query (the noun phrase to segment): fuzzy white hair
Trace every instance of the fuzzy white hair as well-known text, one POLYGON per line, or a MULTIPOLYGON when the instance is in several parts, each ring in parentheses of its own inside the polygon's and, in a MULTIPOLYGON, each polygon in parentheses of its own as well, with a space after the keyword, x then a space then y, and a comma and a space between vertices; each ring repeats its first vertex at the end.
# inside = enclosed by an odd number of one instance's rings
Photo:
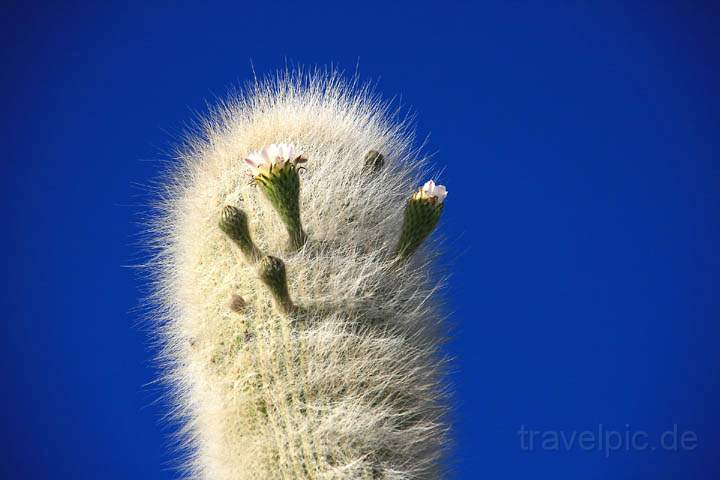
POLYGON ((154 290, 164 370, 174 393, 174 415, 181 424, 181 443, 187 453, 183 461, 186 477, 216 480, 243 479, 428 479, 441 477, 447 437, 444 361, 438 350, 443 339, 437 295, 439 284, 430 268, 437 249, 431 242, 400 267, 392 262, 405 204, 427 172, 425 159, 414 145, 413 129, 369 89, 332 72, 286 72, 266 81, 258 81, 214 110, 199 132, 188 139, 165 183, 153 230, 155 248, 154 290), (286 252, 287 233, 271 207, 246 176, 245 156, 271 143, 293 143, 308 160, 301 174, 301 216, 309 241, 300 251, 286 252), (297 304, 314 307, 312 317, 298 326, 276 312, 254 271, 217 226, 224 205, 234 205, 247 213, 253 238, 261 250, 285 260, 290 293, 297 304), (384 168, 368 173, 362 160, 370 149, 384 154, 384 168), (234 294, 242 297, 246 306, 239 314, 228 305, 234 294))

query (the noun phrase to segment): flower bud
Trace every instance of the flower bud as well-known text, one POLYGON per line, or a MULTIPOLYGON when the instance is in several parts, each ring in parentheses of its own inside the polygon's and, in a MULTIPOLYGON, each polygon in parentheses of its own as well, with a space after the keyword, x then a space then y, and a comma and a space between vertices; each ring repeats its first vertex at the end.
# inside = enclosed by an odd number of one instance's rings
POLYGON ((292 248, 296 250, 303 246, 307 238, 301 224, 299 198, 300 182, 297 164, 305 162, 305 158, 300 155, 292 144, 272 144, 258 151, 251 153, 245 161, 252 168, 254 180, 279 215, 288 232, 292 248))
POLYGON ((231 310, 237 313, 243 312, 246 307, 246 302, 241 296, 236 294, 232 294, 230 300, 229 305, 231 310))
POLYGON ((258 274, 260 279, 268 288, 272 295, 274 303, 277 309, 286 314, 291 313, 295 308, 291 300, 288 292, 286 271, 284 263, 281 259, 271 256, 265 256, 258 262, 258 274))
POLYGON ((415 252, 425 239, 433 230, 438 222, 444 206, 444 200, 447 195, 447 189, 442 185, 437 185, 431 180, 422 185, 424 186, 412 195, 405 208, 403 225, 399 242, 396 251, 397 256, 401 259, 407 258, 415 252))
POLYGON ((247 218, 246 214, 241 210, 233 206, 227 205, 223 210, 219 224, 220 229, 238 246, 249 263, 254 263, 261 257, 261 253, 255 245, 250 235, 247 218))
POLYGON ((371 173, 375 173, 380 171, 383 168, 385 159, 382 154, 375 150, 371 150, 364 156, 364 171, 371 173))

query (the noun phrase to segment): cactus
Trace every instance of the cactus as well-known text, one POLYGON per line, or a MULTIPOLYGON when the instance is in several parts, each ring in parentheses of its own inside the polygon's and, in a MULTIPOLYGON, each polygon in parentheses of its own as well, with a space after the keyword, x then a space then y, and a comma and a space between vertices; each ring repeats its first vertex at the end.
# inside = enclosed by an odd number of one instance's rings
POLYGON ((443 457, 447 443, 447 397, 443 374, 441 315, 437 293, 440 282, 431 275, 437 245, 426 240, 440 219, 446 191, 430 182, 418 190, 427 162, 413 146, 413 132, 373 93, 332 73, 287 73, 272 80, 253 83, 243 95, 215 109, 200 133, 186 143, 166 188, 155 228, 157 246, 156 296, 167 379, 173 387, 176 419, 182 424, 180 441, 187 454, 184 466, 187 477, 216 480, 237 479, 432 479, 443 476, 443 457))

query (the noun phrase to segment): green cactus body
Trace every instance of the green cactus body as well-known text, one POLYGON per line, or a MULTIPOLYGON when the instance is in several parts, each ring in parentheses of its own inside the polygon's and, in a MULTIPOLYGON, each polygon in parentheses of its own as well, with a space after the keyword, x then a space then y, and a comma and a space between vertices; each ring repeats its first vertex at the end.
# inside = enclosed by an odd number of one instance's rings
POLYGON ((443 340, 437 280, 428 275, 427 265, 437 246, 426 240, 442 212, 442 201, 410 200, 426 165, 407 126, 388 116, 388 107, 365 89, 354 89, 337 76, 291 74, 253 87, 245 95, 226 103, 213 114, 202 136, 189 140, 166 191, 156 226, 159 251, 156 276, 160 335, 168 381, 173 385, 176 418, 182 425, 182 445, 187 451, 186 476, 211 480, 354 479, 422 480, 443 477, 442 459, 447 441, 444 361, 438 349, 443 340), (251 152, 279 142, 293 143, 307 160, 300 169, 295 159, 255 173, 249 182, 243 160, 251 152))

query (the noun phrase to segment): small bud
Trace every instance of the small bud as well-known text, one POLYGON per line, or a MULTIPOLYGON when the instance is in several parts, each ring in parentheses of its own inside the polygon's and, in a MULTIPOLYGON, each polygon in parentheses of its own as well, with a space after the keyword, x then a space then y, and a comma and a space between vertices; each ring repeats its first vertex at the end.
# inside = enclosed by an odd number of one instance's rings
POLYGON ((379 171, 383 168, 384 164, 384 156, 376 150, 371 150, 364 156, 364 171, 375 173, 379 171))
POLYGON ((448 194, 445 187, 441 185, 436 185, 431 179, 420 189, 412 195, 405 208, 403 225, 396 252, 400 259, 405 259, 414 253, 424 240, 433 230, 438 222, 444 206, 444 200, 448 194))
POLYGON ((281 259, 271 256, 265 256, 258 262, 258 274, 260 279, 268 288, 272 295, 275 306, 283 313, 287 314, 292 312, 295 308, 291 300, 288 292, 286 271, 284 263, 281 259))
POLYGON ((241 296, 236 294, 232 294, 229 304, 231 310, 237 313, 241 313, 245 309, 246 305, 245 300, 241 296))
POLYGON ((221 229, 241 250, 248 262, 255 263, 261 257, 261 253, 255 245, 250 235, 247 218, 246 214, 241 210, 233 206, 227 205, 223 210, 219 224, 221 229))

